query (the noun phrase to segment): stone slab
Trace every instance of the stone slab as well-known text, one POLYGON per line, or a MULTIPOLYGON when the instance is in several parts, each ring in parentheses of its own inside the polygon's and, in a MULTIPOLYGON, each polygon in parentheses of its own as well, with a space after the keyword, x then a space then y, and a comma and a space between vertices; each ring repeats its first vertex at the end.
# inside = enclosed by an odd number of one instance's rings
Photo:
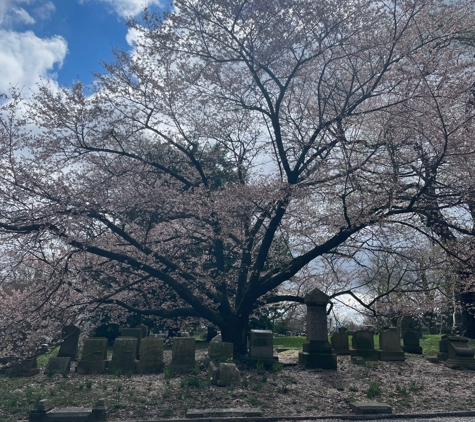
POLYGON ((355 403, 350 403, 350 407, 354 413, 359 415, 364 414, 392 414, 392 407, 384 403, 374 402, 353 402, 355 403))
POLYGON ((49 422, 69 422, 92 421, 92 413, 91 409, 81 408, 63 408, 61 409, 55 409, 50 411, 46 413, 46 420, 49 422))
POLYGON ((381 349, 378 353, 379 360, 384 361, 405 361, 405 355, 403 351, 382 350, 381 349))
POLYGON ((379 355, 377 350, 371 349, 361 349, 357 350, 352 350, 350 351, 352 360, 356 358, 361 358, 368 361, 378 361, 379 359, 379 355))
POLYGON ((186 414, 186 418, 193 418, 216 417, 262 417, 263 414, 260 408, 248 408, 250 409, 241 408, 215 409, 212 408, 208 409, 192 409, 188 410, 186 414))
POLYGON ((51 357, 48 361, 45 370, 45 374, 49 375, 60 374, 65 374, 70 372, 70 365, 72 358, 70 357, 51 357))

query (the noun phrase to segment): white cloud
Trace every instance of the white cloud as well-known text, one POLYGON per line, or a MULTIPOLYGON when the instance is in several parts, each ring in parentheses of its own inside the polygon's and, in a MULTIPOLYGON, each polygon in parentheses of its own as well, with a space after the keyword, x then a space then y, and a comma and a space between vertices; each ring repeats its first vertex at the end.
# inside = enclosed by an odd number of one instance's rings
POLYGON ((6 92, 10 84, 22 88, 34 88, 35 84, 42 78, 47 79, 54 78, 54 68, 56 64, 60 68, 67 53, 67 43, 65 39, 59 36, 45 39, 38 38, 34 33, 29 31, 22 33, 4 30, 0 30, 0 92, 6 92))
MULTIPOLYGON (((137 16, 143 11, 144 7, 157 6, 162 4, 162 0, 98 0, 109 5, 116 14, 123 18, 127 18, 137 16)), ((91 0, 80 0, 80 3, 84 3, 91 0)))
POLYGON ((49 0, 0 0, 0 28, 6 29, 6 28, 10 29, 17 24, 23 24, 32 25, 38 21, 36 20, 43 20, 48 19, 55 8, 54 4, 49 0), (29 12, 19 5, 22 4, 28 6, 29 12))
POLYGON ((34 18, 24 9, 20 7, 21 8, 17 8, 12 11, 12 17, 14 22, 17 22, 27 24, 33 24, 36 22, 34 18))
POLYGON ((41 20, 45 20, 49 19, 52 13, 56 10, 55 5, 50 1, 45 2, 47 3, 42 4, 34 9, 33 8, 33 13, 35 17, 41 20))
POLYGON ((133 47, 138 40, 139 40, 141 32, 134 28, 129 28, 126 37, 126 42, 127 42, 129 46, 133 47))

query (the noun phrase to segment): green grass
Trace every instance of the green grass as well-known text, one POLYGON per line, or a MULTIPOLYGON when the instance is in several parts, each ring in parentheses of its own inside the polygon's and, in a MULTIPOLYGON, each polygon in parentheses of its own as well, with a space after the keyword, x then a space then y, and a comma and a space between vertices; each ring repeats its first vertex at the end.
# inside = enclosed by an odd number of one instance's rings
POLYGON ((303 336, 297 337, 289 337, 285 336, 287 337, 274 337, 274 347, 282 347, 297 348, 301 348, 306 339, 307 338, 303 336))
MULTIPOLYGON (((432 335, 424 335, 420 340, 420 344, 423 349, 423 355, 428 356, 436 355, 439 351, 439 342, 442 336, 438 334, 432 335)), ((302 336, 300 337, 274 337, 274 347, 278 347, 301 348, 307 337, 302 336)), ((374 339, 374 345, 376 350, 380 349, 379 348, 379 336, 375 334, 374 339)), ((469 340, 470 346, 475 349, 475 340, 469 340)), ((351 349, 352 336, 349 336, 349 344, 351 349)), ((330 342, 330 335, 328 339, 330 342)))

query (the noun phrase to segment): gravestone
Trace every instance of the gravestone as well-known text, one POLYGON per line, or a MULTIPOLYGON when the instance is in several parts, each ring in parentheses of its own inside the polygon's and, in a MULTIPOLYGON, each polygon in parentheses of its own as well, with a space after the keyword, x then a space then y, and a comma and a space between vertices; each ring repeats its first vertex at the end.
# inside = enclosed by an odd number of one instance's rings
POLYGON ((37 357, 29 358, 22 361, 16 363, 6 370, 6 375, 10 377, 29 377, 37 374, 41 371, 37 366, 37 357))
POLYGON ((447 335, 448 336, 443 336, 442 340, 445 340, 445 344, 447 347, 448 358, 445 362, 445 366, 455 369, 475 369, 475 361, 474 356, 475 352, 470 346, 468 342, 468 338, 464 337, 455 336, 447 335))
POLYGON ((404 361, 405 357, 404 353, 401 349, 400 339, 399 334, 396 328, 387 330, 381 332, 379 336, 380 351, 378 352, 379 360, 386 361, 404 361))
POLYGON ((333 334, 331 337, 331 343, 333 351, 334 354, 339 355, 350 355, 349 342, 348 334, 339 332, 340 333, 333 334))
POLYGON ((348 330, 348 328, 346 327, 339 327, 338 329, 338 333, 345 334, 349 335, 348 330))
POLYGON ((439 343, 439 352, 437 356, 440 361, 444 361, 448 359, 449 337, 448 335, 443 335, 440 340, 439 343))
POLYGON ((107 359, 107 338, 99 337, 94 338, 88 338, 84 340, 83 351, 80 359, 77 364, 76 371, 79 374, 99 374, 104 373, 107 359))
POLYGON ((70 367, 71 357, 51 357, 48 361, 44 373, 48 375, 60 374, 64 375, 70 372, 70 367))
POLYGON ((141 340, 140 359, 136 364, 137 371, 141 373, 153 373, 162 371, 164 367, 163 356, 163 339, 156 337, 147 337, 141 340))
POLYGON ((226 386, 233 385, 235 386, 240 385, 241 381, 240 372, 234 363, 220 363, 219 368, 219 377, 217 383, 218 386, 226 386))
POLYGON ((328 303, 330 303, 329 297, 324 293, 318 289, 314 289, 304 297, 304 302, 307 306, 306 333, 306 341, 303 345, 303 350, 299 353, 298 364, 308 369, 320 368, 325 369, 337 369, 337 356, 332 353, 332 346, 328 341, 327 318, 326 308, 328 303))
POLYGON ((416 332, 412 331, 408 331, 404 334, 403 339, 403 351, 407 353, 418 354, 422 354, 422 348, 420 345, 420 340, 419 336, 416 332))
POLYGON ((268 330, 250 330, 250 359, 257 361, 267 362, 271 362, 274 360, 273 355, 273 335, 272 331, 268 330))
POLYGON ((378 351, 374 349, 374 343, 373 332, 368 330, 358 330, 353 333, 352 340, 352 346, 353 350, 350 351, 352 361, 356 362, 361 359, 365 361, 378 361, 378 351))
POLYGON ((235 385, 239 385, 241 382, 240 372, 234 363, 221 363, 217 364, 212 361, 210 361, 207 368, 208 380, 214 385, 222 386, 235 385))
POLYGON ((292 331, 286 331, 286 334, 284 334, 288 337, 292 337, 294 335, 292 331))
POLYGON ((220 362, 233 361, 233 343, 227 342, 210 342, 208 350, 208 358, 213 361, 220 362))
POLYGON ((172 357, 170 365, 171 368, 178 372, 191 370, 196 366, 195 355, 195 340, 193 337, 189 337, 179 338, 177 337, 173 339, 172 350, 172 357))
POLYGON ((120 332, 120 336, 123 337, 134 337, 137 339, 136 350, 136 359, 139 359, 140 348, 140 344, 142 337, 142 329, 140 328, 121 328, 120 332))
POLYGON ((140 324, 135 327, 136 328, 141 329, 142 333, 142 338, 148 337, 149 335, 149 327, 144 324, 140 324))
POLYGON ((136 372, 136 351, 137 339, 134 337, 124 337, 120 336, 115 340, 113 348, 112 357, 111 361, 109 363, 108 368, 111 373, 118 370, 125 373, 130 372, 136 372))
POLYGON ((77 360, 78 354, 78 348, 80 332, 80 329, 74 325, 63 326, 61 336, 63 340, 60 347, 57 357, 70 357, 73 361, 77 360))

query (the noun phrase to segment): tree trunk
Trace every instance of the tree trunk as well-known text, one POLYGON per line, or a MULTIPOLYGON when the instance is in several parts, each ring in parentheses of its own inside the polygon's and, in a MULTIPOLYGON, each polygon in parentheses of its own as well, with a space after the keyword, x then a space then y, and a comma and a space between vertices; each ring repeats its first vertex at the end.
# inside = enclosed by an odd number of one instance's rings
POLYGON ((247 355, 248 324, 248 318, 239 317, 235 317, 227 320, 226 324, 219 327, 221 331, 222 341, 225 342, 229 342, 233 343, 234 347, 234 355, 237 356, 247 355))

